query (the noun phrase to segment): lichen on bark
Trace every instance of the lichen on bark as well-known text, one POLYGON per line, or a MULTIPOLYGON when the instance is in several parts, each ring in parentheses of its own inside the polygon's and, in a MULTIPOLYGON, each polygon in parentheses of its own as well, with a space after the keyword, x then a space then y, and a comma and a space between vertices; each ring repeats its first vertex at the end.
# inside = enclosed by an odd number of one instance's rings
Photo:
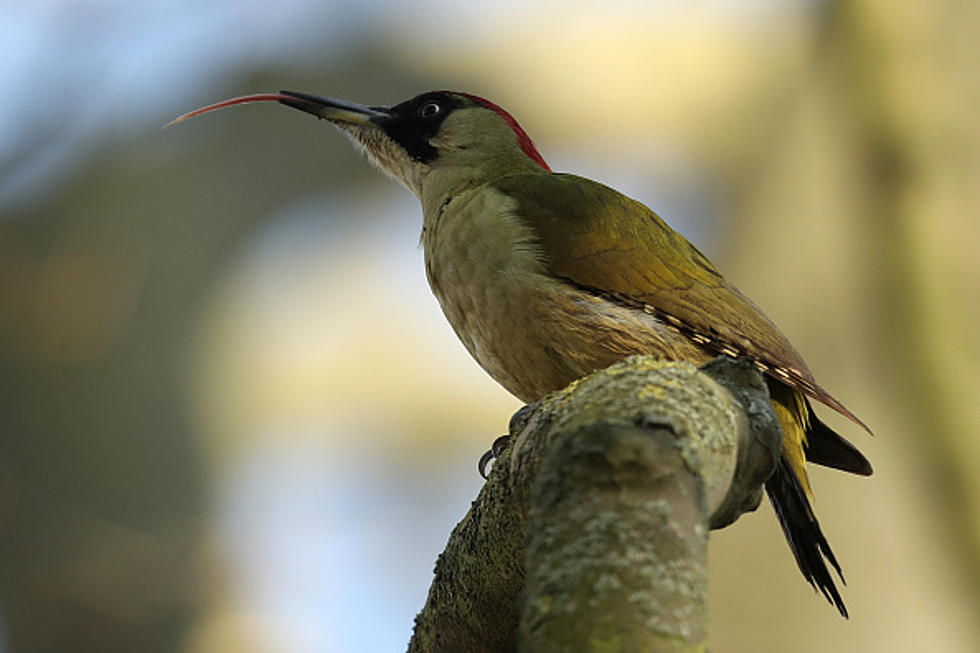
POLYGON ((511 444, 496 462, 486 486, 456 530, 436 565, 436 576, 408 651, 701 651, 707 640, 707 537, 711 524, 725 524, 758 505, 759 487, 768 473, 764 468, 780 438, 763 417, 769 400, 763 383, 744 362, 717 360, 709 375, 688 364, 635 357, 577 381, 524 410, 511 424, 511 444), (762 416, 747 416, 744 404, 762 416), (738 400, 722 383, 739 391, 738 400))

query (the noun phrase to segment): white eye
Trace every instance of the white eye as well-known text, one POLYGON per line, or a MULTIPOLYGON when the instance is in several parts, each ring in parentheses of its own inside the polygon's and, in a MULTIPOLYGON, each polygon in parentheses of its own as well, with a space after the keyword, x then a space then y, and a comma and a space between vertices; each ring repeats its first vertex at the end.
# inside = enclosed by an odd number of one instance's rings
POLYGON ((433 117, 437 115, 441 112, 442 108, 438 103, 434 102, 430 102, 423 105, 419 111, 419 115, 423 118, 429 118, 433 117))

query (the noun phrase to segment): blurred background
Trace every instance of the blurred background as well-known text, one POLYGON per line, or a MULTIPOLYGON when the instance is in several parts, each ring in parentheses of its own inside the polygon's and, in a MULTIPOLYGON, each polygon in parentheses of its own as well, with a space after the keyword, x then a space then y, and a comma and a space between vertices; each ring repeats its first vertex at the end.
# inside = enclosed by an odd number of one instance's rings
POLYGON ((877 468, 870 480, 814 469, 818 514, 846 574, 847 622, 802 581, 768 506, 713 535, 710 549, 713 651, 980 651, 980 407, 976 366, 980 363, 980 123, 977 118, 980 16, 974 1, 768 0, 541 2, 502 0, 487 6, 429 0, 407 6, 360 0, 269 2, 258 0, 37 0, 0 4, 0 566, 0 652, 327 652, 404 650, 436 556, 481 486, 475 462, 519 406, 468 358, 426 287, 418 240, 421 212, 413 196, 375 171, 326 124, 273 104, 234 108, 160 131, 166 120, 197 106, 244 93, 292 89, 374 104, 391 104, 428 89, 455 88, 490 97, 517 115, 553 168, 602 180, 653 207, 705 252, 785 330, 823 384, 876 430, 873 439, 825 410, 820 414, 862 448, 877 468))

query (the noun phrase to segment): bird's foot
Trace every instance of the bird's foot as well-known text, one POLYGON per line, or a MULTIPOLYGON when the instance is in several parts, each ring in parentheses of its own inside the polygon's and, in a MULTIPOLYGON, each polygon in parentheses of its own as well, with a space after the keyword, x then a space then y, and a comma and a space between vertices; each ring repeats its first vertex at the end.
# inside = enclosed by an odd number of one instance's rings
POLYGON ((485 479, 488 477, 487 470, 488 465, 502 455, 504 451, 509 445, 514 437, 524 429, 533 412, 534 405, 526 405, 514 413, 509 422, 509 434, 498 437, 492 444, 490 450, 484 453, 481 457, 478 464, 478 469, 481 476, 485 479))
POLYGON ((487 471, 487 466, 493 461, 500 457, 510 442, 511 435, 504 435, 495 439, 490 449, 481 456, 478 465, 478 469, 481 476, 486 480, 488 476, 487 471))

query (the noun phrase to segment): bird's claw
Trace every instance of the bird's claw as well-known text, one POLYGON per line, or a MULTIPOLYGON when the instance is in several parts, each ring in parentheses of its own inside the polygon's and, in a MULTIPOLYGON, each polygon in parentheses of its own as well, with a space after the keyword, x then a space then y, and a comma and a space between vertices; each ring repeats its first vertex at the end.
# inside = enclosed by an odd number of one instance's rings
POLYGON ((500 457, 510 442, 510 435, 503 435, 494 440, 490 449, 481 456, 478 465, 478 470, 482 478, 488 479, 487 468, 488 464, 500 457))

